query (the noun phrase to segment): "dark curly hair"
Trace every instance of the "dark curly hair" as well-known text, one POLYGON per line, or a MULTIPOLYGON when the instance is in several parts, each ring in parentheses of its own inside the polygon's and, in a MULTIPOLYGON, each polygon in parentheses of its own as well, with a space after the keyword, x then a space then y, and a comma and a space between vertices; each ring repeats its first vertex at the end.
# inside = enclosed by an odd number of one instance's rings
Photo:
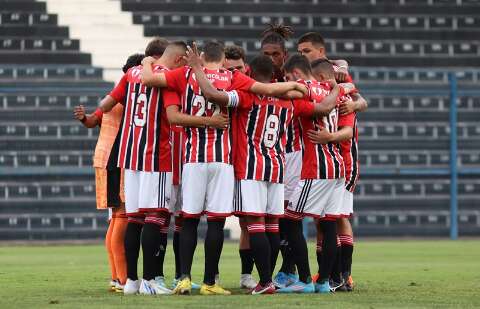
POLYGON ((125 74, 131 67, 133 67, 137 66, 141 64, 141 62, 145 56, 144 54, 134 54, 130 56, 129 56, 125 64, 122 69, 122 70, 125 74))
POLYGON ((276 44, 280 46, 285 50, 285 42, 292 36, 294 32, 292 27, 285 25, 281 23, 269 23, 266 28, 262 33, 262 37, 261 46, 268 44, 276 44))

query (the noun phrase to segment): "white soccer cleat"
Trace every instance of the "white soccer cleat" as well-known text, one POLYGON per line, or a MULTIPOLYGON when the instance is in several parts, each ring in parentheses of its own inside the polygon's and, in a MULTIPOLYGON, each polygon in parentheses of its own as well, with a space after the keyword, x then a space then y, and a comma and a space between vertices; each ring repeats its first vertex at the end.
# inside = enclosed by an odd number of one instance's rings
POLYGON ((135 280, 127 279, 126 283, 124 286, 123 291, 125 295, 131 295, 136 294, 139 292, 140 284, 139 280, 135 280))
POLYGON ((240 288, 248 289, 252 289, 256 288, 257 284, 257 283, 253 278, 251 274, 241 274, 240 284, 240 288))
POLYGON ((111 280, 109 284, 111 290, 114 291, 115 291, 116 286, 118 282, 118 280, 111 280))
POLYGON ((116 284, 115 288, 115 292, 119 293, 123 293, 124 291, 124 285, 123 285, 118 281, 116 284))
POLYGON ((166 286, 164 277, 162 276, 158 276, 153 280, 155 283, 154 287, 156 291, 156 294, 161 295, 169 295, 173 293, 173 291, 166 286))
POLYGON ((173 294, 171 290, 159 284, 153 279, 148 281, 143 279, 142 280, 140 286, 139 293, 143 295, 168 295, 173 294))

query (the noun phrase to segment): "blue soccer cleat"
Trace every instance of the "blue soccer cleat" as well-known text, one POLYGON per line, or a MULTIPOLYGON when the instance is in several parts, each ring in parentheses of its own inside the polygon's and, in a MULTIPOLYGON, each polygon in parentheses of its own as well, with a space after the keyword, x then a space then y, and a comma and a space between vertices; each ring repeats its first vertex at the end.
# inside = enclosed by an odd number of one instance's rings
POLYGON ((278 272, 274 279, 273 280, 274 285, 279 289, 285 288, 294 283, 298 281, 298 276, 295 274, 287 274, 283 272, 278 272))
POLYGON ((323 294, 330 293, 331 291, 330 285, 328 280, 324 280, 326 281, 320 282, 315 284, 315 292, 323 294))
POLYGON ((302 281, 297 281, 297 282, 286 287, 281 289, 277 290, 277 293, 300 293, 304 294, 309 293, 315 293, 315 287, 313 283, 312 282, 308 283, 300 282, 302 281))

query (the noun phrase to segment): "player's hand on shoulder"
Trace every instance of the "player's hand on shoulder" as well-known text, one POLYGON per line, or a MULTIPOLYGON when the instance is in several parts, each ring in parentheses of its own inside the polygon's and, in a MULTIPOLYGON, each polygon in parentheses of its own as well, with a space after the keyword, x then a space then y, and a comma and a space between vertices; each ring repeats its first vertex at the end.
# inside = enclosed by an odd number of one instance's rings
POLYGON ((308 87, 307 89, 306 85, 296 82, 294 82, 296 85, 295 90, 296 90, 300 91, 303 95, 307 95, 308 93, 308 87))
POLYGON ((335 77, 335 79, 339 82, 344 82, 346 81, 348 76, 348 72, 346 68, 341 67, 334 73, 335 77))
POLYGON ((347 100, 347 101, 341 103, 339 107, 339 112, 342 116, 343 115, 349 114, 355 111, 355 102, 351 100, 347 100))
POLYGON ((86 116, 85 111, 85 107, 82 105, 78 105, 74 107, 74 116, 76 120, 82 121, 86 116))
POLYGON ((156 60, 154 57, 148 56, 144 58, 143 59, 141 63, 143 67, 144 66, 145 66, 153 64, 156 60))
POLYGON ((208 126, 211 127, 219 129, 223 129, 227 128, 230 122, 229 119, 228 115, 220 113, 212 116, 208 119, 208 126))
POLYGON ((356 91, 356 88, 354 84, 352 83, 340 83, 339 86, 343 88, 344 94, 348 94, 356 91))
POLYGON ((331 135, 326 129, 319 127, 318 130, 310 130, 306 133, 311 142, 317 144, 326 144, 330 142, 331 140, 331 135))

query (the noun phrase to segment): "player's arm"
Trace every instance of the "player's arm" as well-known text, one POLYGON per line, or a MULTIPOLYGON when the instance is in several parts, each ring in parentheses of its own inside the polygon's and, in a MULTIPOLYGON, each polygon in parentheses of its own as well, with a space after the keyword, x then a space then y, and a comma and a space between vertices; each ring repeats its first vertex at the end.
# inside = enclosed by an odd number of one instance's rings
POLYGON ((105 113, 111 111, 113 108, 118 102, 117 100, 110 95, 107 95, 100 101, 98 109, 102 111, 102 113, 105 113))
POLYGON ((97 109, 94 113, 90 114, 86 114, 85 112, 85 108, 83 105, 79 105, 74 107, 74 115, 75 119, 79 120, 86 128, 93 128, 100 125, 103 113, 100 109, 97 109))
POLYGON ((203 127, 207 126, 222 129, 226 128, 229 124, 229 119, 227 115, 221 114, 214 115, 210 117, 198 116, 193 116, 182 113, 178 105, 171 105, 166 108, 167 117, 171 125, 175 125, 187 127, 203 127))
POLYGON ((142 61, 141 82, 148 87, 167 87, 167 81, 164 73, 162 72, 158 73, 154 73, 152 68, 152 64, 157 60, 155 58, 148 56, 150 57, 145 57, 142 61))
POLYGON ((350 94, 353 100, 346 101, 340 104, 339 111, 342 115, 348 114, 354 112, 362 112, 367 110, 368 106, 368 103, 358 92, 350 94))
POLYGON ((349 126, 345 126, 340 128, 337 132, 330 133, 324 128, 320 128, 317 130, 308 130, 307 135, 312 142, 317 144, 338 143, 343 141, 350 140, 353 136, 353 128, 349 126))
POLYGON ((266 83, 256 82, 250 87, 249 91, 259 95, 272 96, 276 97, 280 97, 284 96, 291 91, 297 91, 305 95, 309 92, 305 85, 292 81, 290 82, 266 83))

